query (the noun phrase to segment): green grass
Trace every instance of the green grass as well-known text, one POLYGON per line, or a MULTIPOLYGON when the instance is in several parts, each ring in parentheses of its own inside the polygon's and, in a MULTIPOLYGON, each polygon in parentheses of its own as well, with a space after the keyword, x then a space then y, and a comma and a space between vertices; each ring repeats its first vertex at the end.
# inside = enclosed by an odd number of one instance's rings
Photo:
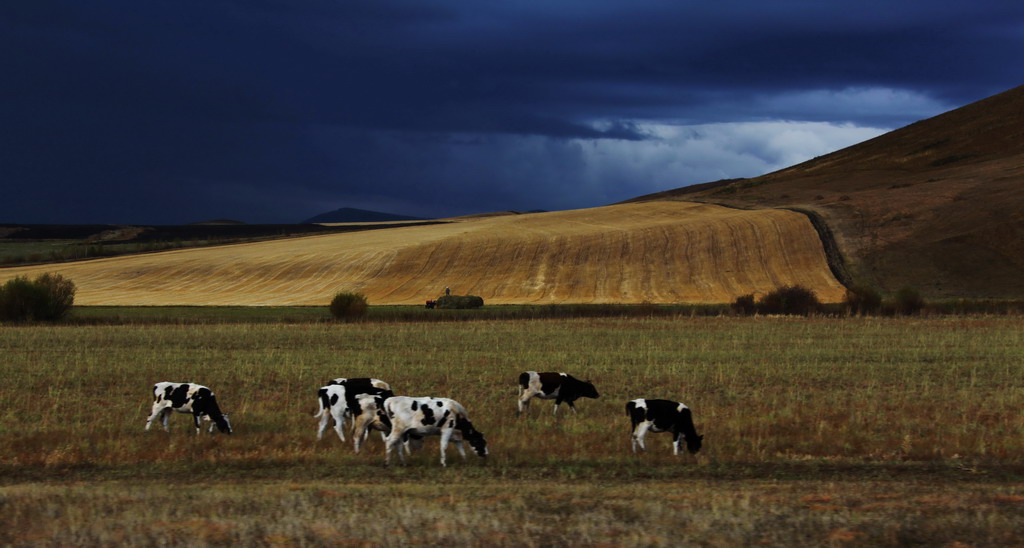
MULTIPOLYGON (((384 323, 433 322, 594 318, 626 318, 713 316, 729 313, 729 305, 580 304, 576 305, 490 305, 477 309, 430 309, 417 305, 370 306, 365 316, 349 320, 355 322, 384 323)), ((149 307, 119 306, 80 306, 73 308, 66 323, 76 325, 122 325, 266 323, 314 323, 335 321, 325 306, 288 307, 204 306, 171 306, 149 307)))
POLYGON ((582 544, 825 545, 842 541, 862 545, 939 544, 1012 545, 1024 538, 1024 327, 1020 317, 890 319, 631 317, 457 322, 217 322, 0 327, 0 353, 5 379, 0 390, 0 544, 198 543, 203 544, 387 544, 430 543, 520 545, 582 544), (490 443, 491 457, 463 462, 450 450, 448 469, 439 468, 436 438, 404 468, 383 469, 380 438, 372 438, 362 456, 332 435, 316 442, 315 389, 331 377, 369 375, 389 380, 399 394, 453 397, 463 403, 490 443), (172 433, 141 431, 149 409, 151 384, 161 380, 189 380, 213 387, 236 428, 235 436, 192 435, 188 416, 171 416, 172 433), (631 455, 624 403, 639 396, 681 400, 691 407, 705 446, 698 456, 671 457, 667 433, 648 436, 648 455, 631 455), (551 416, 552 402, 535 400, 527 417, 515 416, 516 376, 528 369, 568 371, 596 383, 602 398, 578 401, 579 415, 551 416))

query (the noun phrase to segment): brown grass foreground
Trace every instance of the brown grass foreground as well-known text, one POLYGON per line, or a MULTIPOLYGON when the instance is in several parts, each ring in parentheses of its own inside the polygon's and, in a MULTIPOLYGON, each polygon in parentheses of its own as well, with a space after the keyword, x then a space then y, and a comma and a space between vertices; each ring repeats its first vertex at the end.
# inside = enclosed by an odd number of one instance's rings
POLYGON ((326 305, 337 291, 364 293, 371 304, 421 304, 450 286, 455 293, 482 296, 487 304, 610 303, 724 303, 748 293, 765 293, 783 285, 798 284, 813 289, 824 302, 842 300, 844 287, 831 275, 818 234, 803 214, 779 210, 750 212, 704 204, 665 202, 609 206, 583 210, 466 219, 453 223, 320 236, 94 260, 84 262, 0 269, 0 282, 18 275, 58 272, 74 281, 78 288, 77 305, 326 305))
POLYGON ((292 544, 633 545, 894 545, 917 544, 1016 545, 1024 539, 1024 390, 1024 320, 1010 317, 954 319, 605 319, 418 324, 11 327, 0 328, 0 349, 5 361, 0 436, 0 544, 292 544), (435 440, 405 468, 383 469, 379 439, 358 457, 335 438, 315 441, 315 388, 330 377, 372 375, 388 379, 401 394, 451 396, 464 403, 492 446, 489 461, 453 459, 448 469, 438 467, 435 440), (193 436, 185 416, 172 417, 172 433, 142 431, 153 381, 196 380, 214 388, 237 429, 235 436, 193 436), (692 407, 706 446, 698 457, 672 458, 664 433, 649 437, 650 454, 630 455, 624 403, 639 396, 677 398, 692 407), (515 417, 515 375, 526 369, 569 371, 596 382, 602 399, 581 401, 579 416, 551 417, 550 402, 537 402, 529 417, 515 417))

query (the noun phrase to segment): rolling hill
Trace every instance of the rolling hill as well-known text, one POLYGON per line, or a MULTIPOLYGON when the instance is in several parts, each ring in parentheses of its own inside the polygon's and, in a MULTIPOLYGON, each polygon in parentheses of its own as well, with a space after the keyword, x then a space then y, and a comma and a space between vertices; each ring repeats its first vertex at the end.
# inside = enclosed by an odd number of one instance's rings
POLYGON ((890 292, 909 285, 930 298, 1024 298, 1024 87, 1020 87, 886 134, 859 144, 765 176, 685 188, 642 197, 633 201, 670 200, 700 201, 753 209, 787 207, 801 208, 817 213, 831 229, 852 279, 890 292))
POLYGON ((830 272, 819 237, 806 216, 786 210, 746 211, 712 205, 670 201, 609 206, 583 210, 471 218, 427 226, 404 227, 156 253, 79 262, 0 270, 0 279, 56 271, 72 279, 79 288, 76 304, 90 305, 326 305, 338 290, 363 292, 372 304, 419 304, 440 294, 447 285, 456 293, 481 295, 488 304, 513 303, 726 302, 751 291, 765 292, 783 284, 798 283, 815 289, 823 300, 840 300, 844 289, 830 272))

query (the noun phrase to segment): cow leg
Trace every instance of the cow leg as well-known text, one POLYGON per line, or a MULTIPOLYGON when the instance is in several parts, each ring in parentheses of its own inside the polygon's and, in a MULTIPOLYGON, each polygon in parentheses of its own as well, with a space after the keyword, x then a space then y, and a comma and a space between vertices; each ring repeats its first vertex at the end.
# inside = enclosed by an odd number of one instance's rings
POLYGON ((329 409, 325 409, 320 416, 319 427, 318 426, 317 439, 322 440, 323 435, 327 428, 329 422, 331 418, 330 414, 329 409))
POLYGON ((400 464, 405 465, 405 456, 403 452, 402 443, 402 433, 395 428, 393 428, 386 441, 385 454, 385 466, 389 466, 390 464, 392 453, 396 447, 398 450, 400 464))
POLYGON ((574 402, 572 401, 567 400, 566 402, 573 413, 575 416, 577 413, 577 411, 574 405, 574 402))
POLYGON ((346 441, 344 434, 344 422, 345 412, 339 409, 337 405, 331 407, 330 413, 333 417, 335 422, 334 429, 342 442, 346 441))
POLYGON ((644 439, 651 425, 647 422, 642 422, 636 426, 631 437, 633 454, 636 454, 638 444, 641 450, 646 451, 644 439))
POLYGON ((145 427, 145 431, 149 431, 153 422, 159 417, 163 408, 160 404, 155 403, 152 408, 150 416, 147 419, 145 427))
POLYGON ((448 429, 444 429, 441 433, 440 450, 440 461, 442 466, 446 466, 446 450, 448 443, 452 436, 452 430, 448 429))
POLYGON ((166 407, 161 411, 161 415, 160 419, 165 432, 169 432, 169 417, 171 413, 171 409, 166 407))
POLYGON ((673 455, 678 456, 679 454, 681 444, 683 440, 683 437, 680 432, 673 432, 673 455))
POLYGON ((370 422, 361 415, 353 421, 353 428, 354 450, 356 454, 360 453, 362 443, 368 438, 370 422))
POLYGON ((201 434, 201 414, 197 413, 193 413, 193 420, 197 435, 201 434))
POLYGON ((405 451, 405 454, 411 456, 414 451, 418 451, 422 449, 424 442, 423 436, 417 437, 405 436, 403 443, 403 447, 405 451))
POLYGON ((521 415, 524 411, 528 410, 529 405, 530 401, 534 395, 532 392, 525 388, 521 393, 518 400, 518 413, 521 415))
POLYGON ((465 452, 463 440, 457 439, 452 441, 455 445, 462 460, 465 461, 466 459, 466 452, 465 452))

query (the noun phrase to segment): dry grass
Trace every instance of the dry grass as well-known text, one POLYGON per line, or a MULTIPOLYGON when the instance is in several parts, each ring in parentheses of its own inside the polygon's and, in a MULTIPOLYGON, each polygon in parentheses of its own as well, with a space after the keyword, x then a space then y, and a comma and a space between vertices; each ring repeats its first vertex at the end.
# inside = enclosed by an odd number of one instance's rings
POLYGON ((817 211, 827 220, 857 280, 891 293, 908 284, 923 292, 926 298, 1023 298, 1024 286, 1020 282, 1024 266, 1024 145, 1019 129, 1024 125, 1024 90, 1022 86, 865 142, 773 173, 692 194, 684 188, 650 197, 701 200, 751 207, 797 206, 817 211))
POLYGON ((6 510, 0 516, 0 544, 41 546, 94 545, 267 545, 396 546, 421 545, 487 546, 676 546, 683 545, 728 546, 853 546, 948 545, 983 546, 1018 545, 1024 533, 1024 507, 1021 486, 937 485, 926 482, 822 482, 818 481, 550 482, 528 484, 489 479, 468 482, 457 480, 442 482, 355 482, 322 481, 179 484, 149 482, 30 484, 0 489, 6 510))
POLYGON ((446 285, 458 294, 480 295, 488 303, 730 303, 737 295, 767 292, 780 286, 798 284, 813 289, 824 302, 841 301, 844 290, 830 272, 817 234, 804 215, 786 211, 749 212, 709 205, 665 202, 611 206, 584 210, 467 219, 450 224, 399 228, 95 260, 81 263, 0 269, 0 281, 19 275, 58 271, 78 284, 78 305, 326 305, 337 291, 363 292, 371 304, 419 304, 440 294, 446 285))
POLYGON ((456 324, 66 326, 0 328, 6 380, 0 386, 0 544, 28 545, 109 544, 427 544, 792 545, 1019 544, 1024 503, 1024 420, 1021 416, 1024 324, 1020 318, 866 319, 694 318, 476 322, 456 324), (492 446, 488 463, 474 457, 439 468, 434 440, 404 468, 383 469, 379 439, 358 457, 335 438, 315 441, 315 388, 330 377, 371 375, 389 380, 401 394, 451 396, 464 403, 492 446), (197 380, 214 388, 237 429, 234 436, 191 435, 188 417, 172 416, 172 433, 142 431, 153 381, 197 380), (666 434, 651 435, 648 454, 635 458, 630 452, 624 401, 641 396, 680 399, 692 407, 706 446, 698 457, 673 458, 666 434), (529 417, 515 417, 516 375, 526 369, 570 371, 597 383, 603 398, 579 401, 580 415, 552 418, 550 402, 536 402, 529 417))

